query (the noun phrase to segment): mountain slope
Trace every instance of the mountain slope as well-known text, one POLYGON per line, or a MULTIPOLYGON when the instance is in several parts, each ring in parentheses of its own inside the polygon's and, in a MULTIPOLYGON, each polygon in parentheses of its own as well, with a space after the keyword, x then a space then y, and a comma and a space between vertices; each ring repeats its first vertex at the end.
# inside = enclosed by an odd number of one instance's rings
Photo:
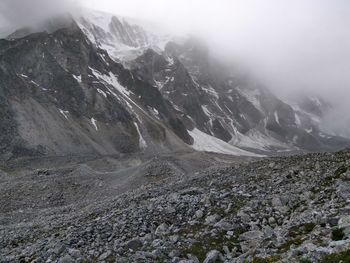
POLYGON ((151 84, 158 87, 163 96, 172 102, 173 106, 182 113, 183 121, 190 130, 194 127, 210 135, 237 146, 252 150, 265 151, 294 151, 305 150, 312 151, 336 149, 338 147, 344 147, 350 143, 347 139, 328 135, 323 132, 319 122, 322 117, 320 112, 316 116, 315 111, 320 111, 319 106, 305 101, 298 107, 287 104, 275 96, 265 88, 243 75, 236 74, 209 56, 209 51, 199 43, 190 39, 187 43, 181 45, 174 43, 169 43, 162 54, 149 50, 135 60, 132 67, 147 81, 151 84))
POLYGON ((154 34, 146 30, 142 27, 133 23, 125 18, 102 12, 98 12, 93 10, 84 10, 82 13, 76 16, 76 20, 79 26, 88 37, 90 41, 100 48, 107 50, 110 56, 116 60, 125 61, 133 59, 140 55, 148 48, 153 48, 158 50, 161 43, 161 37, 154 34))
POLYGON ((52 168, 44 173, 28 173, 21 176, 5 175, 0 176, 0 189, 4 197, 0 199, 0 219, 1 225, 0 262, 29 262, 34 260, 42 262, 97 262, 182 262, 214 262, 213 258, 225 263, 244 262, 347 262, 350 245, 349 207, 350 185, 350 151, 344 151, 339 153, 311 154, 298 156, 267 158, 246 163, 233 156, 225 164, 205 158, 205 154, 195 153, 198 159, 175 155, 160 162, 180 164, 180 168, 190 167, 191 171, 184 176, 171 169, 164 173, 160 173, 150 167, 152 176, 142 176, 135 170, 143 167, 133 165, 124 173, 120 163, 114 167, 107 163, 108 173, 94 170, 94 162, 62 169, 52 168), (126 182, 131 182, 131 191, 125 192, 126 182), (141 182, 153 182, 138 188, 141 182), (202 164, 193 172, 200 159, 202 164))
POLYGON ((0 81, 1 117, 0 121, 1 137, 1 157, 5 160, 14 156, 41 155, 96 154, 101 155, 145 152, 151 154, 168 151, 188 150, 192 149, 238 155, 271 154, 286 152, 332 150, 350 145, 348 140, 322 132, 319 122, 322 112, 316 100, 306 101, 299 105, 290 105, 280 100, 265 88, 244 75, 236 73, 211 57, 207 48, 193 38, 182 44, 169 42, 162 51, 148 48, 160 41, 138 26, 132 26, 127 22, 114 16, 99 13, 74 18, 70 16, 58 18, 41 28, 42 33, 33 33, 29 30, 18 30, 5 40, 0 40, 0 81), (122 59, 136 57, 128 62, 122 59))
POLYGON ((69 27, 58 30, 52 34, 44 33, 33 34, 23 38, 12 40, 0 40, 0 60, 1 100, 5 103, 1 104, 2 151, 2 155, 43 154, 110 154, 136 152, 147 145, 147 151, 164 150, 186 149, 185 145, 178 137, 189 143, 192 139, 174 113, 168 102, 164 100, 157 89, 141 81, 121 65, 114 62, 105 51, 96 49, 73 20, 69 27), (159 116, 154 113, 156 111, 162 112, 159 116))

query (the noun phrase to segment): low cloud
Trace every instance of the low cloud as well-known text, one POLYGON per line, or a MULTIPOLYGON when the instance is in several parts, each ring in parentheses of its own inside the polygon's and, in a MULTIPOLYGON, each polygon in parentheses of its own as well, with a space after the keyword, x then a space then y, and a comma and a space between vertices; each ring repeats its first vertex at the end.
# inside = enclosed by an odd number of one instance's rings
POLYGON ((350 1, 346 0, 238 0, 130 0, 89 0, 84 2, 91 7, 105 10, 140 19, 152 20, 167 26, 172 31, 179 34, 195 33, 205 39, 212 46, 212 51, 223 58, 233 60, 249 69, 258 79, 281 97, 287 99, 297 94, 316 95, 324 98, 332 103, 335 107, 327 118, 327 126, 343 132, 350 131, 349 101, 350 97, 350 1), (341 120, 335 121, 336 117, 341 120))
POLYGON ((0 0, 0 25, 6 25, 11 24, 16 26, 25 25, 40 18, 71 9, 79 2, 84 6, 142 20, 152 21, 168 28, 170 33, 179 34, 195 34, 205 39, 209 44, 215 54, 224 58, 233 60, 249 69, 259 80, 282 97, 287 98, 299 93, 317 95, 323 97, 335 105, 334 114, 348 120, 341 121, 341 125, 335 125, 333 116, 329 118, 329 127, 343 126, 350 131, 350 118, 348 113, 350 94, 350 1, 344 0, 233 0, 102 0, 0 0))
POLYGON ((277 90, 302 90, 317 91, 323 93, 332 90, 343 90, 349 88, 350 82, 350 75, 348 70, 350 66, 350 2, 346 0, 263 0, 146 0, 83 0, 86 6, 116 13, 122 15, 148 20, 152 20, 166 26, 175 33, 182 34, 196 34, 207 40, 212 46, 212 50, 226 58, 230 57, 254 68, 261 78, 267 81, 277 90))
POLYGON ((0 35, 2 31, 4 35, 12 30, 30 25, 42 20, 63 12, 69 11, 77 5, 77 1, 71 0, 0 0, 0 35))

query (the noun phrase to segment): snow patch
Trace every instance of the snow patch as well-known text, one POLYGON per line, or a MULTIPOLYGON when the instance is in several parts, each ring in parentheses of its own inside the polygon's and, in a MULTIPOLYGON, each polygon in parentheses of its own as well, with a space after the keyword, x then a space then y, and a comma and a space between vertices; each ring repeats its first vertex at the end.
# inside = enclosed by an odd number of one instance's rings
POLYGON ((107 83, 112 86, 119 92, 123 95, 129 97, 131 93, 130 91, 129 91, 119 83, 115 75, 111 72, 109 72, 109 75, 102 74, 96 70, 90 67, 89 67, 92 71, 95 76, 100 79, 105 81, 107 83))
POLYGON ((217 99, 219 99, 219 95, 218 94, 215 90, 215 88, 214 90, 211 86, 207 87, 202 87, 204 86, 200 87, 207 93, 212 95, 213 96, 217 99))
POLYGON ((34 81, 33 80, 29 81, 36 86, 39 87, 40 87, 40 85, 34 81))
POLYGON ((137 108, 143 112, 144 114, 149 115, 144 110, 129 97, 132 93, 129 91, 124 87, 120 85, 117 79, 114 74, 110 72, 109 75, 104 75, 102 74, 98 71, 90 67, 89 67, 93 73, 94 76, 101 80, 105 82, 106 86, 105 84, 106 89, 111 93, 108 93, 112 95, 118 99, 118 101, 123 102, 126 104, 132 114, 136 114, 134 111, 133 106, 137 108), (122 99, 109 87, 112 87, 121 93, 121 94, 124 98, 122 99))
POLYGON ((142 21, 142 26, 139 20, 135 20, 127 19, 107 13, 93 10, 88 10, 88 9, 76 17, 77 22, 82 31, 86 34, 90 41, 100 48, 105 49, 112 58, 117 61, 121 60, 124 61, 128 61, 134 59, 143 53, 147 48, 151 48, 157 51, 158 50, 163 51, 166 44, 172 39, 167 36, 162 36, 158 33, 158 30, 155 31, 156 34, 150 33, 154 30, 143 30, 144 37, 140 36, 134 27, 145 28, 146 24, 146 21, 142 21), (117 17, 121 24, 119 31, 123 31, 123 33, 119 33, 111 29, 112 17, 117 17), (122 40, 126 38, 132 39, 136 46, 130 46, 122 40))
POLYGON ((169 66, 170 66, 174 65, 174 58, 170 57, 167 57, 167 61, 169 66))
POLYGON ((105 98, 107 98, 107 94, 103 91, 101 89, 97 89, 98 93, 102 94, 105 98))
POLYGON ((154 111, 156 115, 159 115, 159 111, 155 108, 153 108, 153 112, 154 111))
MULTIPOLYGON (((40 87, 40 85, 34 81, 33 80, 29 80, 30 82, 31 83, 37 87, 39 87, 43 90, 46 91, 47 89, 40 87)), ((22 74, 16 74, 19 76, 26 79, 28 79, 30 78, 26 75, 22 74)))
POLYGON ((203 105, 201 106, 203 111, 209 118, 213 115, 208 108, 208 106, 207 105, 203 105))
POLYGON ((147 144, 142 135, 139 128, 138 124, 135 121, 134 124, 136 128, 139 135, 139 146, 141 149, 145 149, 147 146, 147 144))
POLYGON ((295 111, 300 114, 301 114, 310 118, 312 122, 314 122, 316 124, 321 124, 321 118, 317 116, 314 114, 307 112, 303 110, 297 105, 291 105, 294 111, 295 111))
POLYGON ((95 127, 96 131, 98 131, 97 121, 93 118, 91 118, 91 122, 94 127, 95 127))
POLYGON ((80 84, 82 82, 82 78, 80 74, 79 76, 73 74, 72 75, 80 84))
POLYGON ((312 133, 313 132, 313 128, 312 127, 308 129, 306 129, 304 130, 308 133, 312 133))
POLYGON ((203 151, 219 153, 241 156, 260 156, 243 150, 229 144, 215 137, 209 135, 203 132, 196 128, 194 130, 190 131, 188 131, 190 135, 194 140, 192 147, 193 148, 198 151, 203 151))
POLYGON ((65 118, 66 119, 68 120, 68 117, 69 111, 64 111, 61 109, 59 109, 59 111, 65 118))
POLYGON ((30 78, 28 76, 23 74, 20 74, 18 75, 25 78, 30 78))
POLYGON ((229 143, 236 146, 241 147, 256 149, 266 151, 271 150, 271 148, 277 148, 290 149, 290 146, 286 144, 279 142, 279 141, 260 132, 255 130, 251 130, 246 133, 247 134, 243 134, 239 133, 236 129, 236 133, 235 135, 229 143))
POLYGON ((278 112, 276 110, 274 113, 275 121, 279 124, 280 124, 278 112))

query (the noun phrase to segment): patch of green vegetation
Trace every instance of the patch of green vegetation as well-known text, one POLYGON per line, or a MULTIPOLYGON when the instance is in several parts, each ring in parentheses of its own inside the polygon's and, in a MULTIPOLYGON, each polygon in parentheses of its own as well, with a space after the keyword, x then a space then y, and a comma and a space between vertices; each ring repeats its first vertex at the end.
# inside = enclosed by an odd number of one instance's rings
POLYGON ((294 245, 297 247, 301 245, 304 241, 306 239, 302 238, 294 238, 296 239, 292 239, 287 242, 283 244, 279 247, 277 248, 282 252, 287 252, 293 244, 294 245))
POLYGON ((316 245, 324 247, 324 246, 328 246, 328 241, 325 239, 323 239, 319 236, 314 239, 314 244, 316 244, 316 245))
MULTIPOLYGON (((238 236, 246 231, 245 229, 236 229, 233 237, 227 238, 226 233, 228 231, 222 231, 215 236, 207 235, 201 238, 199 242, 194 243, 191 247, 181 249, 184 255, 188 254, 192 254, 196 256, 202 262, 206 257, 206 253, 211 250, 222 250, 223 246, 227 246, 231 250, 236 247, 240 249, 239 243, 237 240, 238 236)), ((234 205, 228 213, 225 212, 225 209, 218 207, 213 208, 210 210, 210 214, 217 214, 222 217, 226 217, 231 214, 236 214, 239 209, 244 205, 245 201, 241 200, 235 200, 234 205)), ((207 226, 202 224, 198 224, 193 226, 188 225, 188 226, 182 228, 179 232, 180 235, 195 234, 203 232, 207 226)))
POLYGON ((289 250, 292 245, 299 246, 303 243, 306 238, 306 235, 313 231, 316 225, 316 224, 311 222, 301 225, 295 226, 290 228, 288 236, 292 238, 287 242, 280 246, 279 249, 283 252, 285 252, 289 250))
POLYGON ((201 230, 205 228, 205 226, 201 224, 198 224, 194 225, 186 225, 186 227, 181 228, 178 234, 182 235, 193 234, 200 232, 201 230))
MULTIPOLYGON (((332 186, 332 185, 334 181, 335 180, 340 178, 340 176, 348 171, 348 167, 344 165, 342 165, 335 171, 333 176, 329 176, 325 177, 323 181, 321 182, 320 187, 323 188, 332 186)), ((320 190, 321 189, 315 190, 317 189, 313 189, 312 192, 315 193, 319 192, 320 190)))
POLYGON ((333 180, 336 178, 332 176, 327 176, 322 182, 321 186, 326 187, 328 187, 332 185, 333 184, 333 180))
POLYGON ((323 258, 320 262, 321 263, 340 263, 338 262, 346 263, 350 263, 350 250, 344 252, 331 254, 323 258))
POLYGON ((348 171, 348 167, 347 167, 344 165, 340 166, 335 172, 334 174, 337 178, 338 177, 347 172, 348 171))
POLYGON ((4 111, 1 109, 0 110, 0 119, 4 119, 6 115, 4 111))
MULTIPOLYGON (((340 176, 348 171, 348 167, 344 165, 342 165, 335 171, 333 176, 329 176, 325 177, 323 181, 322 181, 320 185, 322 188, 327 187, 333 186, 332 185, 334 181, 335 180, 340 178, 340 176)), ((319 192, 314 189, 313 192, 319 192)))
POLYGON ((296 209, 300 208, 300 207, 305 205, 307 203, 304 201, 299 201, 301 202, 296 202, 291 209, 292 209, 293 213, 296 209))
POLYGON ((302 259, 298 262, 303 263, 312 263, 312 261, 308 259, 302 259))
POLYGON ((308 233, 312 232, 316 225, 317 224, 310 222, 312 223, 308 223, 304 225, 304 233, 308 234, 308 233))
POLYGON ((232 195, 225 198, 229 198, 232 202, 232 206, 230 210, 230 211, 227 212, 225 208, 219 207, 213 204, 213 205, 208 212, 209 212, 212 214, 217 214, 223 217, 227 217, 228 215, 235 214, 246 204, 247 200, 246 200, 243 198, 237 198, 236 196, 232 196, 232 195))
POLYGON ((293 238, 295 238, 299 236, 309 234, 315 228, 316 224, 311 222, 309 223, 308 223, 290 228, 289 232, 289 236, 293 238))
POLYGON ((205 247, 201 243, 197 242, 199 243, 195 243, 190 247, 184 251, 184 254, 191 254, 196 256, 199 260, 201 263, 204 259, 205 261, 207 251, 205 247))
POLYGON ((212 207, 209 211, 210 211, 210 214, 216 214, 222 217, 226 216, 225 215, 225 209, 220 207, 214 207, 216 206, 212 207))
POLYGON ((112 263, 117 262, 117 261, 116 257, 111 255, 112 256, 109 256, 106 260, 107 263, 112 263))
MULTIPOLYGON (((182 251, 184 255, 189 254, 195 255, 199 260, 200 262, 204 261, 209 250, 216 250, 220 251, 223 247, 223 246, 227 246, 230 251, 236 247, 240 250, 239 244, 235 236, 229 239, 226 236, 226 231, 224 231, 215 236, 204 236, 200 241, 193 244, 188 248, 187 248, 182 251)), ((236 237, 237 236, 241 233, 236 233, 236 237)), ((225 251, 221 251, 222 253, 225 251)))
POLYGON ((272 263, 277 262, 282 259, 281 258, 280 256, 271 256, 273 257, 261 258, 254 258, 252 262, 253 263, 272 263))
POLYGON ((344 238, 344 233, 342 229, 336 228, 337 229, 333 229, 332 232, 332 240, 336 241, 343 240, 344 238))

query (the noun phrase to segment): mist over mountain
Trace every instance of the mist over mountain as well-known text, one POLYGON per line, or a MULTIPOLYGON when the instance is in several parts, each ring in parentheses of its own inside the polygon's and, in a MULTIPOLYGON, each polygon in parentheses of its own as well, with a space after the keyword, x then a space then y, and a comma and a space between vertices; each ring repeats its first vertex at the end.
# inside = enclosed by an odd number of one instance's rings
MULTIPOLYGON (((7 32, 6 38, 13 41, 41 32, 52 34, 61 29, 73 27, 81 30, 91 45, 106 51, 115 62, 120 63, 148 85, 157 87, 163 99, 172 105, 173 117, 165 111, 167 125, 186 143, 197 149, 228 152, 222 148, 236 146, 256 152, 262 152, 328 149, 340 147, 349 133, 347 117, 334 123, 334 116, 345 115, 348 77, 345 73, 348 61, 345 29, 341 23, 348 21, 339 8, 340 2, 330 6, 325 2, 283 2, 264 4, 253 1, 248 3, 239 1, 231 2, 223 0, 219 5, 209 1, 171 2, 152 1, 146 4, 136 1, 128 4, 105 2, 54 1, 50 2, 39 0, 25 2, 17 0, 2 2, 1 18, 4 22, 2 30, 7 32), (118 9, 125 17, 91 9, 92 7, 100 9, 118 9), (163 30, 168 27, 165 35, 149 24, 162 23, 163 30), (205 136, 213 136, 213 141, 205 147, 201 145, 205 136), (229 145, 217 146, 216 138, 229 145), (147 9, 155 9, 151 16, 147 9), (171 7, 173 12, 166 14, 171 7), (329 16, 323 17, 327 10, 329 16), (335 48, 335 41, 340 48, 335 48)), ((15 72, 28 77, 40 86, 47 83, 37 83, 42 76, 35 76, 32 69, 27 72, 15 72)), ((82 76, 86 69, 79 67, 79 73, 67 71, 74 76, 82 76)), ((97 79, 105 81, 107 77, 100 71, 97 79)), ((89 113, 85 113, 95 124, 98 120, 89 113)), ((84 67, 95 72, 89 61, 84 67)), ((47 148, 39 141, 37 147, 47 148)), ((60 111, 69 105, 59 105, 60 111)), ((19 128, 19 137, 24 136, 19 128)), ((134 116, 134 110, 127 110, 134 116)), ((111 66, 106 61, 106 68, 111 66)), ((138 103, 145 103, 142 98, 138 103)))
MULTIPOLYGON (((102 10, 143 21, 150 21, 154 24, 159 24, 162 29, 175 36, 182 36, 194 35, 206 42, 209 46, 212 54, 222 59, 239 66, 250 72, 257 80, 265 85, 281 98, 288 100, 300 94, 306 94, 312 96, 318 96, 328 100, 336 107, 331 114, 339 113, 344 116, 349 95, 350 78, 348 73, 350 57, 350 38, 348 32, 350 24, 350 4, 343 0, 331 1, 282 1, 270 0, 266 2, 256 1, 233 1, 221 0, 218 4, 208 0, 202 1, 193 0, 189 1, 160 1, 156 0, 146 1, 131 0, 126 3, 122 1, 53 1, 23 1, 19 0, 9 1, 1 1, 0 18, 3 25, 9 24, 13 28, 26 25, 64 12, 76 13, 80 8, 90 8, 102 10), (35 7, 40 6, 40 10, 35 7)), ((341 127, 342 132, 349 128, 347 119, 341 127)), ((7 28, 1 30, 5 36, 11 30, 7 28)), ((340 132, 339 125, 334 125, 334 132, 340 132)), ((332 127, 328 116, 326 126, 332 127)))
POLYGON ((339 0, 333 1, 317 0, 305 1, 279 1, 273 0, 263 1, 229 1, 223 0, 216 2, 207 0, 203 1, 159 1, 155 0, 146 2, 134 0, 127 5, 120 5, 113 1, 106 0, 98 3, 90 2, 90 6, 113 9, 129 16, 135 15, 147 19, 152 19, 165 24, 176 33, 195 33, 210 43, 213 51, 222 57, 237 61, 248 69, 266 85, 280 96, 289 98, 298 93, 307 93, 323 97, 339 107, 335 112, 341 112, 342 116, 346 116, 344 109, 350 96, 349 88, 350 84, 349 70, 350 38, 348 31, 350 24, 350 4, 346 1, 339 0))
POLYGON ((92 262, 243 263, 349 262, 350 253, 350 119, 348 114, 350 53, 349 48, 349 5, 348 1, 302 0, 176 0, 1 0, 0 8, 0 262, 48 262, 55 263, 92 262))

